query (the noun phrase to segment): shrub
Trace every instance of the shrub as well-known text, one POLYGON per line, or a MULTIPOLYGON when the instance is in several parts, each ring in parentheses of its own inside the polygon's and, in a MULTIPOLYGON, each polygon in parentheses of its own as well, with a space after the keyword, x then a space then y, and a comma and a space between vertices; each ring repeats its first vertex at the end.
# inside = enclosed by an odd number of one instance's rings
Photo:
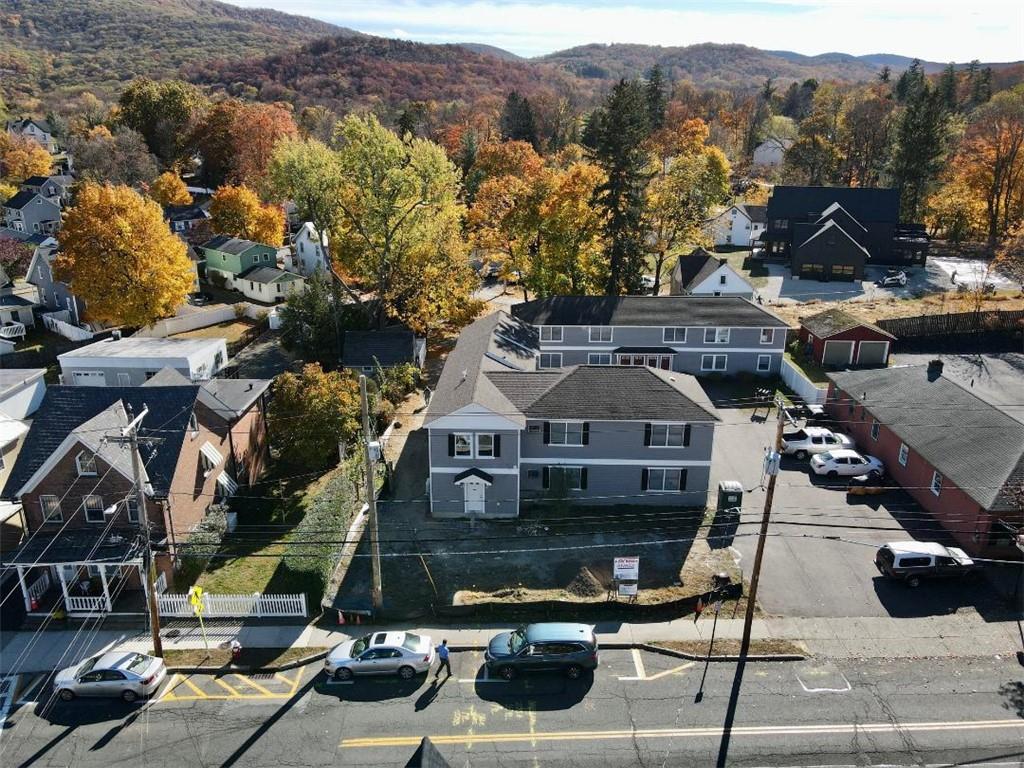
POLYGON ((225 511, 222 507, 214 506, 207 513, 185 542, 184 553, 179 560, 179 571, 177 579, 181 585, 192 585, 219 549, 227 528, 227 521, 225 511))

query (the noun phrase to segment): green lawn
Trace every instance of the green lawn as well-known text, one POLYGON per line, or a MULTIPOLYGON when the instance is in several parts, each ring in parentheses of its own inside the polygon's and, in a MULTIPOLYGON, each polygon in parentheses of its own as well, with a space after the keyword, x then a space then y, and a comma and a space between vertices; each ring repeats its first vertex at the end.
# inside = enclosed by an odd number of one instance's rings
POLYGON ((747 279, 755 290, 767 286, 769 273, 762 263, 751 258, 748 249, 729 253, 717 254, 727 259, 731 267, 747 279))
POLYGON ((795 357, 791 352, 785 351, 785 359, 802 371, 807 378, 811 381, 818 384, 827 384, 829 380, 824 369, 814 362, 803 357, 795 357))

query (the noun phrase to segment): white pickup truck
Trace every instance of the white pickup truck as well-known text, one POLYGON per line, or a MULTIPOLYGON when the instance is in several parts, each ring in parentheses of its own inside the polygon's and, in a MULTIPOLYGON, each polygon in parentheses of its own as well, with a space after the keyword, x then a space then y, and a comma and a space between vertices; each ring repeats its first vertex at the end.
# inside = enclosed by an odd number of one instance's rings
POLYGON ((847 436, 822 427, 805 427, 797 431, 784 433, 782 444, 782 453, 802 460, 814 454, 822 453, 836 449, 854 449, 854 441, 847 436))

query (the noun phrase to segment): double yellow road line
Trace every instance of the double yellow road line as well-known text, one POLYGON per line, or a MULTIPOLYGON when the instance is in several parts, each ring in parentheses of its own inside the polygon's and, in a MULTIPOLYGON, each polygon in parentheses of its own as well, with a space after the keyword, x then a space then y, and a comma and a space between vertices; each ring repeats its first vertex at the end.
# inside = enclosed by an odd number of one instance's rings
MULTIPOLYGON (((835 735, 943 732, 1012 729, 1024 729, 1024 721, 1017 719, 999 720, 899 723, 840 724, 774 726, 734 726, 729 733, 734 737, 752 736, 835 735)), ((431 735, 429 740, 436 745, 467 745, 595 740, 650 739, 698 737, 721 737, 723 730, 722 726, 708 727, 592 731, 566 731, 456 735, 431 735)), ((413 747, 420 743, 422 736, 349 738, 341 741, 341 748, 413 747)))

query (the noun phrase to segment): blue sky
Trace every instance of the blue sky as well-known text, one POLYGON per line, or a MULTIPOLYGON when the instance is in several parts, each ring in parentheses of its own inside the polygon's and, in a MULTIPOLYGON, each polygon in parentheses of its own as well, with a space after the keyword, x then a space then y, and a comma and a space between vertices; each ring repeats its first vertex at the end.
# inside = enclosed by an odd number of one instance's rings
POLYGON ((892 53, 939 61, 981 59, 987 61, 1024 60, 1024 3, 1001 0, 733 0, 695 2, 691 0, 443 0, 227 0, 235 5, 272 8, 313 17, 376 35, 430 42, 479 42, 498 46, 529 57, 588 43, 642 43, 660 45, 686 45, 703 42, 741 43, 761 48, 790 50, 806 54, 840 51, 853 54, 892 53))

